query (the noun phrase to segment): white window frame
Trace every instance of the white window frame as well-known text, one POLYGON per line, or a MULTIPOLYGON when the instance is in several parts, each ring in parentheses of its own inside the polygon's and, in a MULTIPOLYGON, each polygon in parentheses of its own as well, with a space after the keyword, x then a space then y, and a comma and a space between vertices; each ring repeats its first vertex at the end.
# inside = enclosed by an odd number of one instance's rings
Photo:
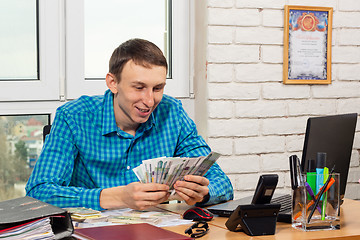
POLYGON ((26 102, 0 102, 0 115, 22 115, 43 114, 50 114, 51 119, 51 123, 52 123, 55 117, 56 109, 64 103, 59 101, 55 101, 33 102, 28 101, 26 102))
MULTIPOLYGON (((66 99, 75 99, 82 95, 96 95, 103 94, 107 87, 104 79, 96 80, 86 80, 84 74, 84 0, 66 0, 65 4, 66 14, 66 99)), ((190 0, 172 1, 172 78, 167 80, 167 84, 164 92, 174 97, 183 98, 190 97, 190 56, 189 52, 190 48, 190 0)))
MULTIPOLYGON (((38 25, 39 37, 39 80, 18 80, 0 81, 0 102, 25 102, 32 101, 33 104, 28 104, 36 109, 41 101, 62 101, 71 100, 83 95, 92 95, 103 94, 107 88, 104 80, 84 80, 84 0, 39 0, 39 21, 38 25)), ((190 55, 190 0, 174 0, 172 6, 172 78, 167 80, 167 84, 165 88, 165 93, 178 98, 188 98, 192 96, 193 89, 192 84, 192 79, 190 75, 190 66, 192 62, 190 55)), ((3 112, 2 105, 4 104, 0 104, 0 112, 3 112)))
POLYGON ((40 71, 38 80, 16 80, 0 81, 0 101, 20 101, 43 100, 59 100, 59 78, 60 74, 59 69, 59 43, 60 39, 59 30, 59 0, 39 0, 39 15, 38 17, 39 21, 38 28, 39 34, 39 46, 40 50, 39 55, 39 67, 40 71))

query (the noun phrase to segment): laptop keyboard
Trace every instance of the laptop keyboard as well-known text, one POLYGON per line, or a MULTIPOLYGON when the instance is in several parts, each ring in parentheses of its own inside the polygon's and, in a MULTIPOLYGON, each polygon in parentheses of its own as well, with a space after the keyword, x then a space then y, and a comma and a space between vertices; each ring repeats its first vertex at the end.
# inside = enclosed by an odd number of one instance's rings
POLYGON ((283 195, 276 197, 272 198, 271 203, 277 203, 281 204, 281 206, 279 212, 291 212, 291 199, 292 199, 290 194, 285 194, 287 195, 283 195))

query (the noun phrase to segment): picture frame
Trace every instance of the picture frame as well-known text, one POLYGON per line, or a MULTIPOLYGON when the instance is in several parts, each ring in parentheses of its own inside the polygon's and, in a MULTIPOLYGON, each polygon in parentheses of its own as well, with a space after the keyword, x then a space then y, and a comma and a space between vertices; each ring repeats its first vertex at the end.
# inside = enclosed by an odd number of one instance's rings
POLYGON ((299 6, 285 5, 284 12, 284 47, 283 70, 283 84, 331 84, 331 55, 332 33, 332 24, 333 8, 329 7, 319 7, 299 6))

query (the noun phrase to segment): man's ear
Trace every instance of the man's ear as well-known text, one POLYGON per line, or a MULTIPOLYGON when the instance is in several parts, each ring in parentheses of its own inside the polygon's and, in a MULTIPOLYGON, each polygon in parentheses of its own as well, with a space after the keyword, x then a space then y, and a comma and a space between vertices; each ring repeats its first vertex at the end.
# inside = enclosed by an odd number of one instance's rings
POLYGON ((107 86, 110 90, 112 93, 116 94, 117 92, 117 85, 118 83, 116 78, 114 74, 111 73, 107 73, 106 78, 106 82, 107 86))

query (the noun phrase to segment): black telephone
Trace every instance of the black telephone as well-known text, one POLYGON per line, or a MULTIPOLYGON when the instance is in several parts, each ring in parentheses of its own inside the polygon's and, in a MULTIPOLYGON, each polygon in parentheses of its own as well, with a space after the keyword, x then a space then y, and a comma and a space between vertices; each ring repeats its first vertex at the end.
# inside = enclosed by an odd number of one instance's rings
POLYGON ((267 175, 261 175, 258 182, 251 204, 247 205, 239 205, 231 215, 225 224, 227 228, 231 231, 238 231, 239 224, 243 231, 247 234, 252 236, 265 235, 273 235, 275 232, 277 216, 281 206, 280 204, 270 204, 273 195, 277 185, 278 179, 278 174, 269 174, 267 175))
POLYGON ((276 174, 268 174, 264 175, 260 175, 257 186, 252 200, 251 204, 266 204, 270 203, 271 200, 274 192, 276 188, 278 181, 278 175, 276 174))

